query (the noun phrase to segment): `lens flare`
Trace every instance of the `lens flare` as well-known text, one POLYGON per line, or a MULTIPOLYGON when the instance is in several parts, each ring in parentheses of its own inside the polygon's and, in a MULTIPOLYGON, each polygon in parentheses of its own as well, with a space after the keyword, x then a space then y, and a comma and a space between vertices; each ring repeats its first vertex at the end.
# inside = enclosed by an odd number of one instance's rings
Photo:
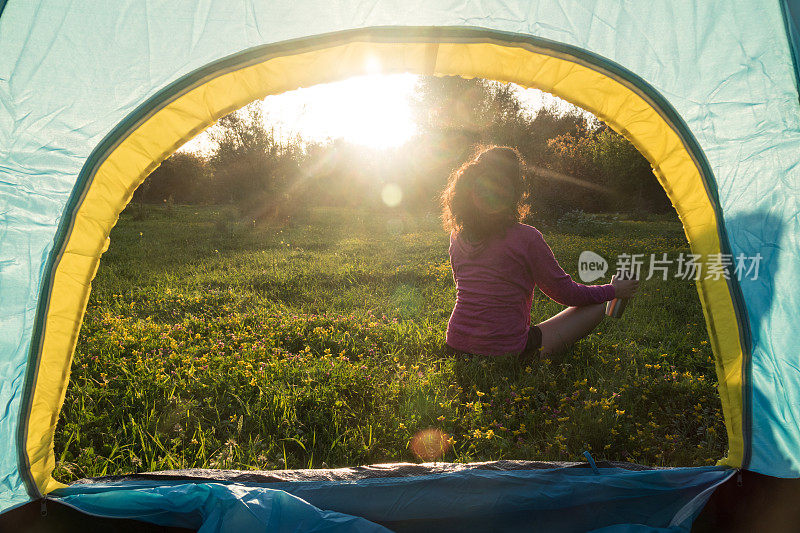
POLYGON ((395 207, 401 203, 402 199, 402 191, 398 185, 390 183, 384 186, 381 193, 381 197, 384 203, 389 207, 395 207))
POLYGON ((435 428, 429 428, 418 432, 412 438, 410 442, 410 447, 415 456, 424 461, 434 461, 442 457, 449 450, 450 444, 450 439, 449 435, 435 428))

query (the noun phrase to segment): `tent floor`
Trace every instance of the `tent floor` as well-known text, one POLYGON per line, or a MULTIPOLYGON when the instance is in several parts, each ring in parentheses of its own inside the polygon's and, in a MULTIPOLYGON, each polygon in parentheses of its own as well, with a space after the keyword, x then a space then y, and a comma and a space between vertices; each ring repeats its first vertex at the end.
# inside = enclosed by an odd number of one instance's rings
POLYGON ((102 518, 86 514, 50 499, 46 504, 46 513, 43 512, 42 503, 35 501, 19 507, 0 515, 0 533, 103 533, 107 532, 124 533, 194 533, 191 529, 164 527, 136 520, 102 518))
MULTIPOLYGON (((800 531, 800 479, 781 479, 742 470, 740 479, 736 474, 717 489, 695 521, 692 529, 693 533, 767 531, 773 533, 792 533, 800 531)), ((557 467, 587 468, 587 463, 547 463, 527 461, 498 461, 465 465, 441 463, 433 465, 380 465, 324 470, 248 471, 202 470, 198 469, 159 472, 78 480, 78 484, 139 479, 157 479, 264 483, 294 481, 337 480, 348 480, 378 477, 401 477, 461 470, 465 468, 479 468, 491 470, 542 469, 557 467)), ((0 533, 87 533, 111 531, 126 533, 189 533, 192 529, 165 527, 135 520, 102 518, 86 514, 51 499, 44 506, 38 501, 31 502, 0 515, 0 533)), ((611 466, 633 470, 650 470, 645 466, 629 463, 597 462, 598 467, 611 466)))

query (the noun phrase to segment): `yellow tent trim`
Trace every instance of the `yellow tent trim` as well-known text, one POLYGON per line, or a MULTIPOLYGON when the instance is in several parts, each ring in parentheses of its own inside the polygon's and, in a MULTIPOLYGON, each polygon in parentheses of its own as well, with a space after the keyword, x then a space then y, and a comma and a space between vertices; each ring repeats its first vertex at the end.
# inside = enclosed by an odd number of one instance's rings
MULTIPOLYGON (((372 38, 365 32, 320 44, 273 52, 255 62, 213 72, 138 122, 101 162, 75 214, 74 222, 54 271, 28 425, 26 448, 33 478, 43 495, 62 485, 51 477, 55 464, 53 449, 54 430, 67 387, 72 358, 93 279, 111 230, 135 190, 152 170, 185 142, 233 110, 263 96, 374 71, 376 63, 382 71, 486 78, 545 90, 590 111, 626 137, 646 156, 680 216, 693 253, 707 255, 721 252, 715 211, 694 160, 669 122, 627 80, 615 79, 601 68, 559 51, 497 37, 458 39, 432 36, 397 38, 393 42, 372 38)), ((697 285, 714 352, 730 452, 721 463, 736 467, 742 464, 744 446, 742 420, 742 349, 733 300, 726 280, 699 280, 697 285)))

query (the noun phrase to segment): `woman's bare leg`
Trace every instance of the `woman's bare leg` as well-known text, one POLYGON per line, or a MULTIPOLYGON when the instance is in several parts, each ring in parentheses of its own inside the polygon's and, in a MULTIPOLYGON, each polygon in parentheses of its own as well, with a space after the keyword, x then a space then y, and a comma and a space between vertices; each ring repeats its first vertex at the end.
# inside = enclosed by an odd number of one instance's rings
POLYGON ((605 303, 576 307, 570 307, 545 321, 538 324, 542 334, 542 349, 541 354, 543 358, 549 358, 561 352, 588 334, 601 322, 605 315, 605 303))

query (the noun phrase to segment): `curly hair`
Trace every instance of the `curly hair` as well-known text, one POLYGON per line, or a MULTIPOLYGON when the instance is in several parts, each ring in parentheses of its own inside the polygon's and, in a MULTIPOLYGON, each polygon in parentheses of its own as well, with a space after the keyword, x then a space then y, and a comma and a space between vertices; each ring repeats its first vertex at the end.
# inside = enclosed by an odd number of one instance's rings
POLYGON ((525 176, 525 163, 517 149, 505 146, 479 147, 474 156, 466 161, 450 175, 447 186, 441 196, 443 224, 446 230, 462 233, 469 239, 477 241, 503 234, 508 228, 521 220, 527 214, 525 176))

